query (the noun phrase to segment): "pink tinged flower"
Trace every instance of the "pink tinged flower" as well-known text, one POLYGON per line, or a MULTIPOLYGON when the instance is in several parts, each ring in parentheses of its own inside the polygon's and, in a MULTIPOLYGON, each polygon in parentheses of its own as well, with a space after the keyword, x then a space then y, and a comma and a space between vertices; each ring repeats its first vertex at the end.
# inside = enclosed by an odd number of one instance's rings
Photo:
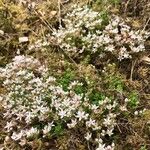
POLYGON ((107 150, 113 150, 113 148, 109 145, 104 149, 107 150))
POLYGON ((87 127, 91 127, 96 125, 96 121, 91 119, 91 117, 89 121, 86 121, 86 125, 87 127))
POLYGON ((59 115, 61 119, 65 117, 66 115, 66 111, 61 109, 58 113, 58 115, 59 115))

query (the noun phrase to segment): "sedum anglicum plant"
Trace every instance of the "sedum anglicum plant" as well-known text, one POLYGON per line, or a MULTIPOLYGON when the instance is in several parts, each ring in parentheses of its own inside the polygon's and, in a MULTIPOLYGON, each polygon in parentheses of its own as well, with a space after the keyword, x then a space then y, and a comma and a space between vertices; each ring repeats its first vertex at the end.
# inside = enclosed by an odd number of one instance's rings
POLYGON ((81 7, 76 5, 75 5, 72 12, 68 13, 63 20, 64 26, 60 26, 59 29, 54 31, 53 35, 61 49, 62 49, 69 55, 75 57, 81 55, 91 54, 95 54, 95 53, 103 57, 108 54, 116 57, 117 59, 122 60, 128 58, 132 58, 133 55, 142 51, 145 51, 145 48, 144 43, 150 34, 148 32, 139 30, 134 30, 129 26, 126 24, 124 20, 120 17, 115 15, 111 15, 109 16, 105 14, 102 12, 96 12, 86 6, 81 7))
POLYGON ((50 75, 49 71, 47 67, 42 65, 38 60, 30 56, 19 55, 15 57, 11 63, 7 64, 5 68, 0 68, 1 77, 3 80, 3 85, 6 90, 6 93, 2 94, 0 100, 2 105, 4 109, 3 113, 3 117, 6 121, 6 126, 5 124, 4 130, 7 136, 5 140, 6 144, 9 139, 21 145, 19 146, 24 146, 35 139, 47 139, 54 136, 59 136, 60 131, 62 135, 67 129, 67 132, 73 130, 84 129, 81 135, 86 141, 93 144, 96 150, 109 150, 115 148, 112 135, 114 134, 113 132, 116 125, 116 118, 121 111, 127 111, 124 109, 120 108, 117 99, 115 100, 111 99, 104 95, 102 98, 97 97, 93 102, 92 100, 93 98, 87 92, 83 93, 76 91, 76 87, 83 86, 83 83, 76 80, 69 82, 68 89, 64 91, 62 86, 58 83, 56 78, 50 75), (107 143, 106 136, 108 136, 112 142, 107 143), (65 130, 62 133, 61 130, 65 130))

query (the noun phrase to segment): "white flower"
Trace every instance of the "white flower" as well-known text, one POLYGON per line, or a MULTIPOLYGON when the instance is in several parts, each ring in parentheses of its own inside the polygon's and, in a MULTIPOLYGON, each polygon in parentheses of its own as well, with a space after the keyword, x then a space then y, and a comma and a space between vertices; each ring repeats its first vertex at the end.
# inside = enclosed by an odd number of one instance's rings
POLYGON ((109 110, 110 110, 114 107, 110 104, 105 107, 109 110))
POLYGON ((120 106, 120 110, 123 111, 127 111, 127 107, 124 105, 125 106, 120 106))
POLYGON ((49 125, 44 126, 43 133, 46 134, 50 132, 52 128, 53 125, 54 127, 53 122, 49 123, 47 124, 49 125))
POLYGON ((92 129, 95 130, 100 130, 101 128, 101 126, 100 126, 96 123, 92 129))
POLYGON ((89 121, 86 121, 86 125, 87 127, 91 127, 96 125, 96 121, 91 119, 91 117, 89 121))
POLYGON ((76 116, 79 120, 80 121, 83 119, 87 120, 86 119, 88 118, 89 114, 85 114, 85 112, 83 111, 78 111, 76 116))
POLYGON ((32 117, 33 119, 34 117, 33 113, 29 112, 26 112, 25 115, 25 117, 26 115, 25 120, 27 124, 31 122, 32 121, 32 117))
POLYGON ((88 132, 85 136, 85 138, 88 142, 89 141, 92 135, 93 134, 88 132))
POLYGON ((111 125, 112 121, 110 117, 108 116, 109 117, 105 118, 103 124, 106 126, 111 125))
POLYGON ((6 136, 5 139, 6 142, 10 140, 10 137, 8 136, 6 136))
POLYGON ((113 129, 107 129, 106 134, 108 134, 110 136, 114 135, 113 134, 113 129))
POLYGON ((16 120, 20 120, 21 122, 21 120, 24 116, 25 115, 21 112, 17 112, 19 113, 16 113, 17 117, 16 120))
POLYGON ((3 35, 4 35, 4 31, 2 30, 0 30, 0 34, 3 35))
POLYGON ((61 119, 65 117, 66 115, 66 111, 62 109, 58 112, 58 116, 59 115, 61 119))
POLYGON ((105 149, 106 150, 113 150, 112 146, 108 145, 105 149))
POLYGON ((12 139, 16 141, 21 139, 24 135, 24 131, 22 131, 19 133, 13 132, 12 136, 11 137, 12 139))
POLYGON ((25 138, 23 139, 21 139, 19 143, 21 146, 24 146, 26 143, 27 142, 25 138))
POLYGON ((113 52, 115 49, 113 45, 108 45, 110 46, 107 46, 106 50, 107 48, 107 51, 113 52))
POLYGON ((34 127, 30 128, 32 129, 26 130, 26 136, 29 137, 33 136, 38 134, 40 132, 36 129, 38 128, 32 128, 34 127))
POLYGON ((104 141, 100 138, 96 138, 95 141, 100 144, 104 143, 102 142, 104 141))
POLYGON ((73 120, 72 118, 70 125, 69 123, 67 124, 68 128, 74 128, 77 123, 77 120, 73 120))
POLYGON ((104 144, 100 144, 99 142, 98 148, 95 149, 98 150, 105 150, 105 145, 104 144))
POLYGON ((91 109, 94 110, 98 109, 99 106, 98 106, 94 104, 92 106, 91 104, 91 109))
POLYGON ((104 136, 106 135, 106 131, 104 130, 102 130, 101 135, 104 136))
POLYGON ((139 113, 138 111, 135 111, 134 114, 135 115, 137 116, 139 113))
POLYGON ((3 128, 7 129, 8 132, 12 130, 12 127, 16 124, 12 121, 8 122, 7 122, 6 126, 3 128))
POLYGON ((125 102, 129 102, 129 99, 127 98, 125 98, 125 102))

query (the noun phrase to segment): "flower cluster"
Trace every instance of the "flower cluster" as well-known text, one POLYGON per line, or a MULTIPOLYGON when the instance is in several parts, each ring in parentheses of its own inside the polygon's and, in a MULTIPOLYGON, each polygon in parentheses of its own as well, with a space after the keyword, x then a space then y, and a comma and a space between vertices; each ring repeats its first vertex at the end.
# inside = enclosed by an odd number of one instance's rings
POLYGON ((63 20, 64 26, 63 28, 61 25, 59 29, 54 31, 53 34, 54 38, 57 40, 57 44, 70 55, 73 56, 78 56, 78 55, 90 53, 90 54, 97 53, 102 57, 103 57, 107 54, 111 54, 120 60, 128 58, 131 58, 134 53, 137 53, 141 51, 144 51, 145 49, 144 43, 150 34, 148 33, 149 32, 137 30, 139 31, 132 30, 130 26, 126 25, 122 18, 114 15, 107 17, 109 16, 104 16, 103 12, 99 13, 94 11, 86 6, 83 7, 75 6, 72 12, 67 14, 63 20))
POLYGON ((40 123, 42 122, 43 126, 42 130, 44 135, 48 133, 54 125, 53 124, 53 120, 58 120, 59 118, 63 119, 65 117, 71 117, 73 112, 75 111, 80 104, 81 97, 73 93, 65 92, 62 88, 57 85, 54 77, 48 76, 48 72, 47 68, 41 65, 40 62, 32 57, 16 56, 13 60, 13 62, 9 64, 3 69, 1 69, 1 76, 5 78, 3 84, 9 94, 1 96, 4 98, 2 99, 4 110, 5 108, 4 118, 12 121, 8 121, 5 128, 7 132, 10 132, 17 128, 15 132, 13 132, 11 138, 15 140, 22 139, 24 137, 28 137, 33 136, 36 132, 36 134, 41 133, 39 129, 32 127, 32 124, 36 121, 40 123))
POLYGON ((7 121, 6 125, 4 129, 9 138, 15 141, 19 142, 20 145, 25 145, 27 141, 35 138, 43 138, 47 137, 55 132, 55 127, 61 122, 63 127, 69 130, 79 128, 84 128, 83 136, 85 137, 85 140, 95 143, 98 146, 96 150, 102 149, 103 150, 114 149, 114 144, 112 141, 112 145, 108 145, 108 143, 105 143, 105 136, 109 136, 111 138, 114 129, 116 125, 116 116, 119 114, 116 111, 119 106, 118 102, 107 97, 101 99, 97 99, 96 103, 90 99, 89 94, 90 93, 78 94, 75 91, 75 86, 83 86, 83 83, 76 81, 71 81, 68 86, 68 90, 64 91, 62 87, 57 83, 57 79, 54 77, 49 75, 49 71, 47 67, 42 65, 38 60, 28 56, 16 56, 13 60, 13 62, 6 65, 6 67, 0 69, 1 77, 4 78, 3 85, 7 90, 5 94, 1 95, 1 99, 0 99, 4 109, 3 117, 7 121))

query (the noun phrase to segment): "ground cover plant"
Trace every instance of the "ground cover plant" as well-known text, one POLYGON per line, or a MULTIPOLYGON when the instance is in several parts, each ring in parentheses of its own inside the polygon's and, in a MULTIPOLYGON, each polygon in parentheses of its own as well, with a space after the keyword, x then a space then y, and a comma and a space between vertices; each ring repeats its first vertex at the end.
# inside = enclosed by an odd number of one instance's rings
POLYGON ((67 150, 150 150, 150 73, 150 60, 149 56, 150 44, 149 15, 149 4, 146 0, 141 3, 133 1, 108 0, 104 1, 100 0, 90 1, 83 0, 65 1, 61 0, 55 1, 43 0, 45 1, 15 1, 0 0, 0 95, 0 150, 67 150), (138 14, 138 10, 142 13, 138 14))

